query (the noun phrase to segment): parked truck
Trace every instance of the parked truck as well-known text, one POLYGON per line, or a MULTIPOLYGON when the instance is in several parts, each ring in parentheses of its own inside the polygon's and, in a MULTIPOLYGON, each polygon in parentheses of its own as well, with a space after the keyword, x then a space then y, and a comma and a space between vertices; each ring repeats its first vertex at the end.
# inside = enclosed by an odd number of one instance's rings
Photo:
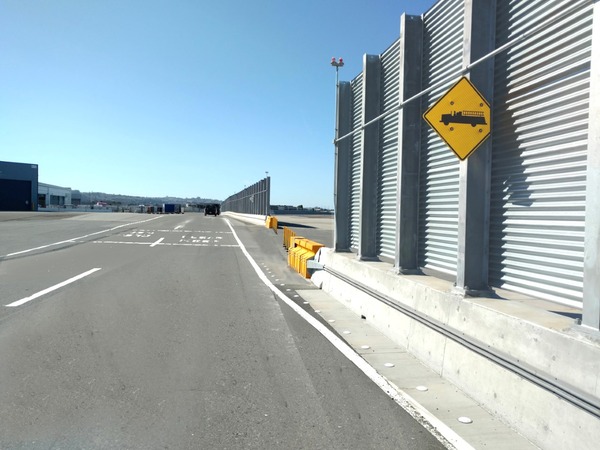
POLYGON ((182 212, 182 208, 180 204, 163 204, 163 213, 166 214, 181 214, 182 212))

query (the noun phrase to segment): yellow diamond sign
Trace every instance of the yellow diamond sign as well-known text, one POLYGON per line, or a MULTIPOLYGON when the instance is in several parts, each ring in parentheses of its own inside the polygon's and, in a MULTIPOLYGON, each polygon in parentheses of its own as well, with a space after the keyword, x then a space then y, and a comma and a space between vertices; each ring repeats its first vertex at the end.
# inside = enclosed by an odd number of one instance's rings
POLYGON ((489 135, 491 130, 490 119, 490 106, 467 77, 463 77, 445 94, 422 115, 427 122, 447 144, 461 160, 465 159, 482 144, 489 135))

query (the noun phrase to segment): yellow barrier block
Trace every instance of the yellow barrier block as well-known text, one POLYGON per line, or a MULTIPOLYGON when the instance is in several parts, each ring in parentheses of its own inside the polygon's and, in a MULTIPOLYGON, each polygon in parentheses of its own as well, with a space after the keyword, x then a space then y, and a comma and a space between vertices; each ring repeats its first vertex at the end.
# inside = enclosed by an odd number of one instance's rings
POLYGON ((292 230, 287 227, 283 227, 283 245, 288 252, 288 265, 306 278, 310 278, 311 274, 308 270, 307 264, 308 260, 313 259, 318 250, 324 245, 295 234, 292 230))
POLYGON ((307 261, 314 258, 316 252, 324 245, 294 234, 284 226, 284 246, 288 246, 288 265, 298 272, 307 279, 311 277, 307 267, 307 261))
POLYGON ((288 252, 288 265, 293 268, 296 269, 295 260, 295 254, 302 249, 298 244, 304 238, 299 236, 294 235, 290 237, 288 252))
POLYGON ((290 250, 288 257, 288 263, 290 267, 299 272, 300 262, 301 256, 307 252, 306 250, 301 247, 295 247, 291 249, 290 250))
POLYGON ((294 263, 294 267, 297 272, 301 273, 302 267, 302 262, 304 259, 309 258, 311 254, 312 253, 307 250, 302 248, 298 248, 300 249, 296 253, 295 251, 294 263))
POLYGON ((298 251, 294 248, 290 248, 288 252, 288 265, 293 268, 294 268, 294 255, 295 251, 298 251))
POLYGON ((290 249, 292 246, 292 239, 297 235, 294 231, 289 228, 284 226, 283 229, 284 230, 283 245, 286 250, 290 249))
POLYGON ((303 238, 301 237, 295 237, 293 238, 292 239, 292 245, 290 251, 289 249, 289 253, 291 256, 291 262, 290 266, 296 270, 297 270, 298 264, 298 254, 303 250, 300 244, 303 238))
POLYGON ((307 239, 303 246, 307 249, 314 253, 316 253, 323 245, 314 241, 308 240, 307 239))
POLYGON ((300 261, 298 271, 300 274, 306 278, 311 278, 311 274, 308 271, 307 265, 307 261, 314 258, 315 254, 315 253, 312 252, 307 250, 304 254, 300 255, 300 261))
POLYGON ((276 217, 272 216, 267 216, 266 220, 265 221, 265 226, 268 228, 272 228, 277 234, 278 225, 278 221, 276 217))

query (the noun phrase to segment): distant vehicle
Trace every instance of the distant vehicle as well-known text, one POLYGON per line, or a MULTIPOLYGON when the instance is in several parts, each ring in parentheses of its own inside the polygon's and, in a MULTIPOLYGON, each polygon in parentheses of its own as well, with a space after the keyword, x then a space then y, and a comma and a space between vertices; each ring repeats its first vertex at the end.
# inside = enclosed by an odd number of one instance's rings
POLYGON ((455 111, 449 114, 442 114, 440 122, 443 122, 446 126, 452 123, 456 123, 469 124, 473 127, 479 124, 484 126, 486 123, 484 113, 480 111, 461 111, 457 112, 455 111))
POLYGON ((166 214, 180 214, 182 213, 182 209, 180 204, 163 204, 163 213, 166 214))
POLYGON ((205 216, 208 215, 212 215, 216 216, 220 215, 220 205, 218 204, 210 204, 206 205, 204 210, 205 216))

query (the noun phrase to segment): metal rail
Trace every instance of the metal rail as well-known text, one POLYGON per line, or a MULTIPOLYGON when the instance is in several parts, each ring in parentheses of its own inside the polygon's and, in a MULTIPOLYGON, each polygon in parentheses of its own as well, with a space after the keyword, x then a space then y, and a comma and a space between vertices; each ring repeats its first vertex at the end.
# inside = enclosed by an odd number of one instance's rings
POLYGON ((587 412, 600 419, 600 401, 596 398, 567 383, 562 383, 546 373, 538 371, 524 362, 491 348, 479 340, 472 338, 453 328, 414 309, 405 306, 359 282, 354 280, 339 272, 324 265, 325 271, 355 288, 365 293, 388 306, 476 353, 505 369, 520 376, 535 385, 557 396, 563 400, 587 412))

